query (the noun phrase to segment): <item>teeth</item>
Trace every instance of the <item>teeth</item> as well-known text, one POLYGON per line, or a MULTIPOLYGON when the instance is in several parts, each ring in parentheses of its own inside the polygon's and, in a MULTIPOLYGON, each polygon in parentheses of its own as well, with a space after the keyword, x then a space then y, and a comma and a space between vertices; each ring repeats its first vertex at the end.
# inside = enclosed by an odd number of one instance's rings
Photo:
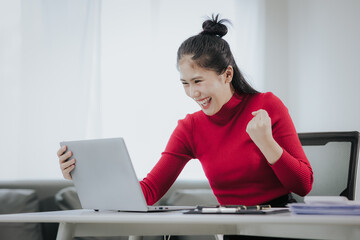
POLYGON ((198 103, 204 106, 206 106, 210 99, 210 97, 207 98, 201 101, 197 101, 198 103))

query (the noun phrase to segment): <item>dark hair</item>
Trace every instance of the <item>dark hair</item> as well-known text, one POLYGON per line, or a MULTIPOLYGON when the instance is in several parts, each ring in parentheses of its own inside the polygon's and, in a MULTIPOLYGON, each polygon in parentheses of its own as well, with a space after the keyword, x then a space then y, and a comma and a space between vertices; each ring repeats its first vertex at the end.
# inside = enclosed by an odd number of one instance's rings
POLYGON ((228 66, 232 66, 234 72, 232 81, 231 83, 237 93, 248 93, 252 94, 254 93, 259 93, 253 88, 247 82, 237 66, 228 44, 222 37, 227 34, 228 29, 223 23, 227 22, 231 24, 229 20, 225 19, 218 20, 219 15, 213 16, 202 24, 203 31, 196 35, 189 38, 182 43, 179 48, 177 54, 177 66, 183 56, 188 55, 192 56, 192 60, 200 67, 214 71, 220 74, 224 73, 228 66))

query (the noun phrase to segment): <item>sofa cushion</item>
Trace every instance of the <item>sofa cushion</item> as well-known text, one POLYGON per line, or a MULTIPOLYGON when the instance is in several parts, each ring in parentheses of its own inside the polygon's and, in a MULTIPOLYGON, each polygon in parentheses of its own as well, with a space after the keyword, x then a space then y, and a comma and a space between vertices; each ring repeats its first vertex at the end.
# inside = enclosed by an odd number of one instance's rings
POLYGON ((67 187, 65 188, 60 190, 55 196, 55 201, 58 207, 62 210, 66 210, 81 209, 81 204, 77 193, 75 187, 67 187))
MULTIPOLYGON (((29 189, 0 189, 0 214, 22 213, 33 212, 39 212, 39 201, 36 194, 35 190, 29 189)), ((42 239, 41 225, 36 223, 0 223, 0 239, 5 239, 9 240, 16 239, 41 240, 42 239)))
POLYGON ((194 206, 199 205, 216 205, 219 203, 218 202, 211 189, 177 189, 170 195, 166 202, 166 205, 194 206))

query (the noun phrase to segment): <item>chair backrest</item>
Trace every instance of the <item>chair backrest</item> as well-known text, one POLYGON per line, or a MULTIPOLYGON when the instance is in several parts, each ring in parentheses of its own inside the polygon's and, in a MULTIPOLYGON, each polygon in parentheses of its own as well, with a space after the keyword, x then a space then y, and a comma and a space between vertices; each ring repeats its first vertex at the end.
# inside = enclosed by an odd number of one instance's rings
MULTIPOLYGON (((351 200, 355 199, 358 162, 359 140, 359 132, 355 131, 353 132, 327 132, 299 133, 298 135, 306 155, 312 167, 313 171, 314 181, 312 191, 307 195, 312 196, 345 196, 351 200)), ((298 202, 302 202, 303 198, 295 194, 294 195, 298 202)))

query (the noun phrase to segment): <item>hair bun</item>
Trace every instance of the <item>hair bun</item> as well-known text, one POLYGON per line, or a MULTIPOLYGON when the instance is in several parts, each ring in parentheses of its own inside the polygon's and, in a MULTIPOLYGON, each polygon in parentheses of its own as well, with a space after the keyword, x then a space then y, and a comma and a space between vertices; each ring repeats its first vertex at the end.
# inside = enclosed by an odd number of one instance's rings
POLYGON ((205 21, 202 26, 203 30, 200 34, 203 34, 216 35, 220 37, 222 37, 226 35, 228 31, 227 27, 222 23, 227 22, 229 22, 229 20, 225 19, 218 20, 219 14, 215 16, 213 15, 212 14, 212 18, 208 20, 205 21))

